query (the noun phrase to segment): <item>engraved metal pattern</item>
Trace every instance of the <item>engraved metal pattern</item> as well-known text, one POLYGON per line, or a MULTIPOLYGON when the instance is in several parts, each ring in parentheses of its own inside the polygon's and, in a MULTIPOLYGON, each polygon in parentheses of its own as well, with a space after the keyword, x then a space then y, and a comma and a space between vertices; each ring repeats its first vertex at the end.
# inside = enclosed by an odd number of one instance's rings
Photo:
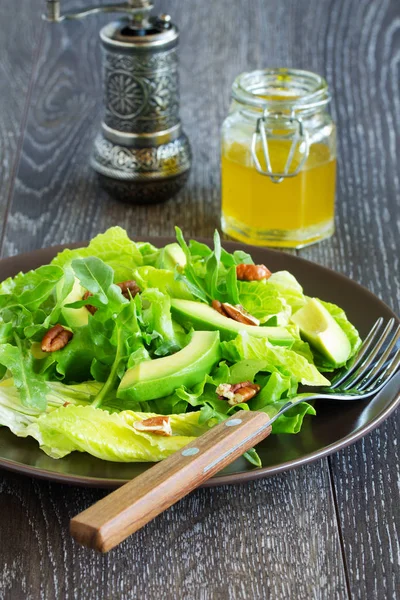
POLYGON ((111 128, 128 133, 149 133, 170 128, 179 121, 179 90, 178 63, 175 49, 154 54, 142 53, 137 53, 129 55, 116 53, 103 49, 105 105, 105 123, 111 128))
POLYGON ((97 172, 110 177, 130 181, 139 179, 168 178, 189 170, 191 161, 191 152, 187 137, 183 134, 177 139, 169 143, 147 148, 133 148, 114 144, 99 134, 95 140, 91 163, 97 172))

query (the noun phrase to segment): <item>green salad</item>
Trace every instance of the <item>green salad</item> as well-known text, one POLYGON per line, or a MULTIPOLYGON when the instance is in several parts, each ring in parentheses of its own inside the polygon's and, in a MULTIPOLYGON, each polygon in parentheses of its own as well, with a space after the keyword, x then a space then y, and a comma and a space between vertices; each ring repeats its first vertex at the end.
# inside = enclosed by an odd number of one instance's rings
MULTIPOLYGON (((116 226, 95 237, 87 247, 62 251, 48 264, 0 283, 0 423, 18 436, 35 438, 43 451, 53 458, 61 458, 73 451, 87 452, 103 460, 127 462, 162 460, 240 409, 265 411, 272 418, 287 401, 299 394, 299 386, 329 386, 326 374, 344 365, 360 348, 360 336, 341 308, 320 299, 306 297, 299 282, 288 271, 270 272, 267 265, 255 265, 250 255, 240 250, 231 254, 222 248, 216 231, 213 248, 192 239, 187 245, 179 228, 175 228, 177 241, 159 249, 149 243, 131 241, 124 230, 116 226)), ((273 423, 274 434, 297 434, 306 415, 315 415, 315 409, 307 401, 291 408, 273 423)), ((255 449, 244 455, 252 464, 261 465, 255 449)))

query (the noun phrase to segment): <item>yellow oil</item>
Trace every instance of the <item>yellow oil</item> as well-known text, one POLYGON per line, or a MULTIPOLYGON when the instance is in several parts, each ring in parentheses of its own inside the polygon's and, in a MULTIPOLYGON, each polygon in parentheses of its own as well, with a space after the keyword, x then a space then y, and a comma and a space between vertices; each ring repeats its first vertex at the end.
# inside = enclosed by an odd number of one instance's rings
MULTIPOLYGON (((333 225, 335 194, 336 160, 331 157, 330 149, 325 144, 315 144, 311 145, 308 159, 299 174, 291 178, 286 178, 280 183, 274 183, 270 178, 259 173, 256 169, 250 153, 249 143, 225 142, 222 152, 222 210, 224 231, 237 239, 259 245, 268 245, 292 247, 300 247, 332 234, 333 225)), ((283 171, 291 144, 289 140, 269 140, 269 151, 273 171, 283 171)), ((290 172, 298 165, 302 155, 300 145, 296 150, 290 172)), ((258 147, 257 155, 262 165, 265 166, 262 151, 258 147)))

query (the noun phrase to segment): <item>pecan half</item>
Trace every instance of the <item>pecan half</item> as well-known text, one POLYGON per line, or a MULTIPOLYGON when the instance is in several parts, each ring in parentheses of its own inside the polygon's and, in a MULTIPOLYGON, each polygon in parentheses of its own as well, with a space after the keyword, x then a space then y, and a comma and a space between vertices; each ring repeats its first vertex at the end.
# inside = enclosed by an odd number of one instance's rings
POLYGON ((242 305, 232 305, 228 303, 222 303, 216 300, 212 300, 212 307, 223 316, 230 318, 238 322, 248 325, 258 326, 260 322, 257 318, 252 316, 251 314, 246 311, 242 305))
POLYGON ((228 303, 222 303, 222 307, 228 317, 229 317, 236 321, 247 325, 258 326, 261 322, 256 318, 254 317, 245 310, 243 306, 239 305, 232 305, 228 303))
POLYGON ((217 300, 212 300, 212 308, 213 308, 222 315, 224 316, 228 316, 224 310, 222 306, 223 306, 222 303, 217 300))
POLYGON ((63 348, 66 346, 73 336, 72 332, 66 329, 61 325, 57 324, 48 331, 42 339, 41 348, 43 352, 54 352, 63 348))
MULTIPOLYGON (((97 307, 95 307, 89 304, 86 304, 85 307, 92 315, 98 310, 97 307)), ((91 292, 87 291, 86 291, 82 299, 85 300, 93 295, 91 292)))
MULTIPOLYGON (((136 282, 132 280, 121 282, 116 284, 121 290, 122 295, 129 300, 137 295, 141 291, 136 282)), ((88 311, 93 315, 98 309, 90 304, 84 305, 88 311)), ((86 291, 82 299, 85 300, 93 295, 90 291, 86 291)))
POLYGON ((129 300, 132 296, 132 298, 136 296, 141 291, 139 287, 135 281, 133 280, 126 280, 128 281, 121 282, 116 284, 121 290, 123 296, 129 300))
POLYGON ((218 394, 220 399, 227 399, 229 405, 234 406, 237 404, 249 401, 252 398, 261 390, 260 386, 249 381, 245 381, 234 385, 230 384, 220 384, 216 389, 216 393, 218 394))
POLYGON ((133 426, 136 430, 155 434, 165 436, 172 436, 172 430, 169 416, 156 416, 158 417, 153 417, 140 421, 133 422, 133 426))
POLYGON ((236 269, 237 279, 243 281, 258 281, 263 279, 267 279, 272 275, 268 268, 264 265, 242 264, 237 264, 236 269))

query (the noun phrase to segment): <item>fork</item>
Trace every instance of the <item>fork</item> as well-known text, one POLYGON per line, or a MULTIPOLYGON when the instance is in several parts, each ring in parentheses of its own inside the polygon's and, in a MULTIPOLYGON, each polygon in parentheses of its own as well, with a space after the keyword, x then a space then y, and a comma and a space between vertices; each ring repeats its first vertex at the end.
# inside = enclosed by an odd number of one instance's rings
POLYGON ((269 435, 272 425, 281 415, 301 402, 319 399, 347 401, 365 399, 382 390, 397 371, 400 361, 400 350, 397 346, 400 336, 400 325, 396 325, 395 319, 391 319, 385 324, 381 317, 375 323, 354 359, 333 377, 330 387, 317 392, 305 393, 291 399, 271 418, 265 412, 241 410, 166 459, 107 496, 72 519, 70 525, 71 534, 79 543, 102 552, 107 552, 151 520, 269 435))

